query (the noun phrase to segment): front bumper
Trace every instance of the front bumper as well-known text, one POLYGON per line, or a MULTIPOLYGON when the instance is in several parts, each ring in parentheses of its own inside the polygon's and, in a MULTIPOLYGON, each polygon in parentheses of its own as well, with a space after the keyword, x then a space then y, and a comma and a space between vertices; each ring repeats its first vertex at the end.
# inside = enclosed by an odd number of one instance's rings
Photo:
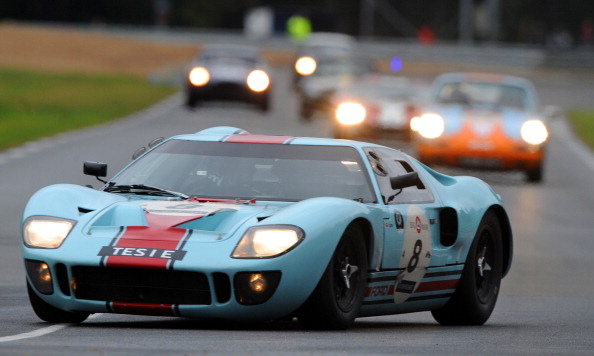
POLYGON ((230 240, 214 243, 188 243, 186 257, 164 268, 141 266, 111 266, 101 260, 98 253, 106 242, 101 239, 69 237, 62 247, 52 250, 23 247, 28 281, 40 298, 54 307, 71 312, 110 313, 177 316, 195 318, 206 318, 264 320, 280 319, 294 312, 309 296, 319 280, 328 262, 313 263, 303 267, 303 259, 308 257, 297 250, 274 259, 233 259, 228 256, 234 245, 230 240))
POLYGON ((457 167, 478 168, 501 170, 528 170, 537 168, 542 164, 545 154, 544 146, 531 146, 526 144, 511 142, 504 145, 491 145, 487 143, 478 143, 474 146, 470 143, 442 140, 436 140, 432 141, 424 140, 417 141, 416 150, 420 161, 427 164, 440 164, 457 167))

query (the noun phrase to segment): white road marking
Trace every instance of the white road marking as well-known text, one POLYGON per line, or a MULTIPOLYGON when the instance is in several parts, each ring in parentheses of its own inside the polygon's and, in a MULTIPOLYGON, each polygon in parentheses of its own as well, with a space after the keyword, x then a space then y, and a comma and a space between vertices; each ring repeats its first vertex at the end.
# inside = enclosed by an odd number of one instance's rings
POLYGON ((58 331, 68 326, 70 324, 56 324, 43 328, 39 329, 29 332, 15 335, 0 337, 0 343, 14 341, 24 339, 32 338, 41 336, 58 331))
MULTIPOLYGON (((63 329, 71 325, 66 323, 67 324, 56 324, 29 332, 19 334, 0 337, 0 343, 15 341, 25 339, 37 337, 49 334, 63 329)), ((92 314, 87 320, 93 319, 99 316, 101 314, 92 314)))

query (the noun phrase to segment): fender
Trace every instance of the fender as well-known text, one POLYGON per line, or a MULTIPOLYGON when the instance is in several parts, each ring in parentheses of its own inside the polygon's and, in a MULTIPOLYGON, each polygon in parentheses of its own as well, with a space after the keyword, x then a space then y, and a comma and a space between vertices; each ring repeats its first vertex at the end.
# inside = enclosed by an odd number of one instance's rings
POLYGON ((119 201, 126 201, 125 197, 107 193, 83 186, 71 184, 54 184, 41 189, 33 195, 25 207, 23 213, 23 221, 30 216, 35 215, 42 215, 55 216, 74 220, 78 220, 84 213, 100 209, 119 201))

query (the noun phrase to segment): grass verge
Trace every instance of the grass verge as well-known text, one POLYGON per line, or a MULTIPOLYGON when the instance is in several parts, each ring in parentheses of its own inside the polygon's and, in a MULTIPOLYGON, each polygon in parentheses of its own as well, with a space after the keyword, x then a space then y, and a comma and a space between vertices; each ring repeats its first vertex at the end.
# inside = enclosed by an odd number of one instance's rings
POLYGON ((62 132, 107 122, 138 111, 175 92, 174 88, 149 84, 145 79, 134 75, 110 74, 88 74, 39 72, 27 70, 0 68, 0 150, 18 145, 28 141, 62 132))
POLYGON ((594 149, 594 111, 590 110, 570 110, 568 113, 568 117, 575 131, 579 138, 591 148, 594 149))

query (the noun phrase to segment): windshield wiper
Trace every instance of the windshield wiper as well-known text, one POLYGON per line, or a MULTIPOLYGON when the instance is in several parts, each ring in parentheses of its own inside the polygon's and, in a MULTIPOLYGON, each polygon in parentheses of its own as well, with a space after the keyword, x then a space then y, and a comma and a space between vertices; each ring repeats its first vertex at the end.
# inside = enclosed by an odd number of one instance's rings
POLYGON ((118 193, 123 193, 144 195, 165 196, 169 196, 178 197, 186 200, 189 196, 185 194, 153 186, 141 184, 123 185, 116 185, 115 183, 111 183, 103 190, 107 192, 118 193))

